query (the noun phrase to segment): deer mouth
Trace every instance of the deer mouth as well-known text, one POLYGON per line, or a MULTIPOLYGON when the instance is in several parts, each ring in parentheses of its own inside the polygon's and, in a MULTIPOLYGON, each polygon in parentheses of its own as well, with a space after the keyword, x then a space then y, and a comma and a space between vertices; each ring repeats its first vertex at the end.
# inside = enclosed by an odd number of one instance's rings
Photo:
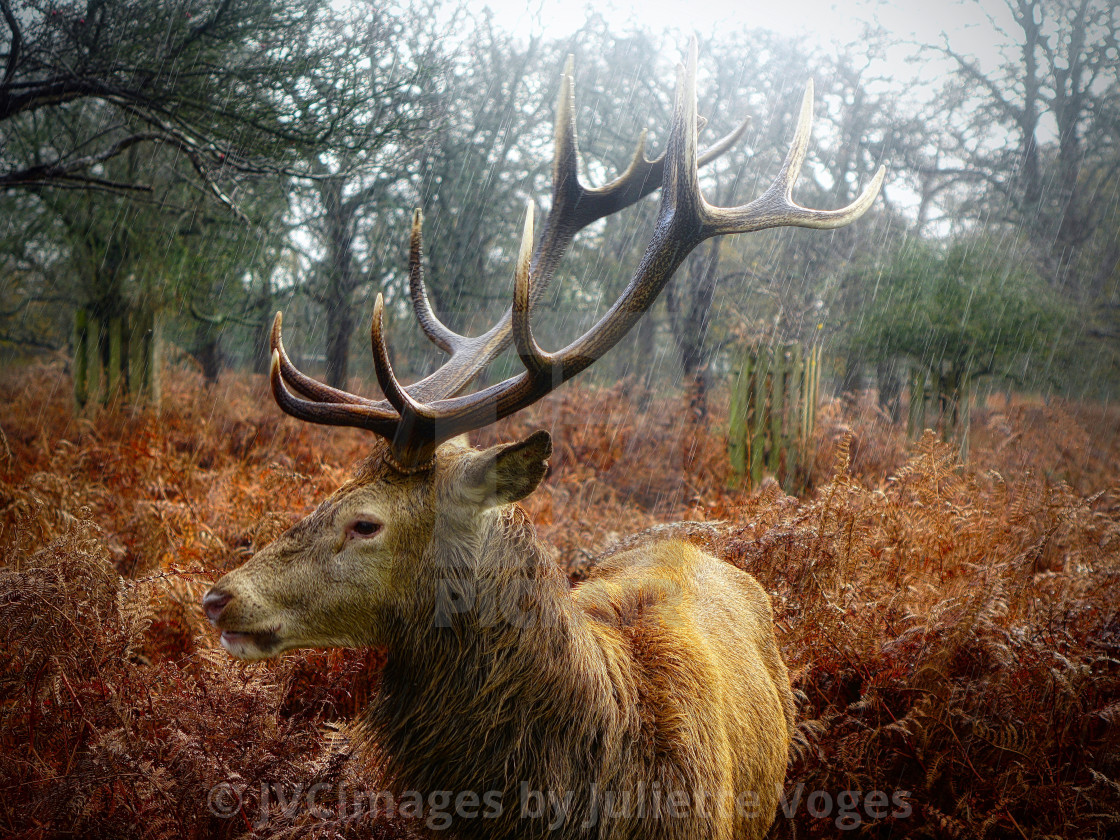
POLYGON ((279 626, 261 631, 244 631, 222 630, 220 637, 220 643, 227 652, 238 658, 251 660, 265 658, 279 652, 280 646, 280 640, 278 634, 279 626))

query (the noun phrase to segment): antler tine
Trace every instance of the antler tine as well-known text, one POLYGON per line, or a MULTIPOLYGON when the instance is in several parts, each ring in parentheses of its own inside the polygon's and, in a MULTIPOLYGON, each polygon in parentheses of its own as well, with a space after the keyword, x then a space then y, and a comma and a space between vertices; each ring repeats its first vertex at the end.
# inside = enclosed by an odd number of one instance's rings
POLYGON ((577 206, 581 214, 582 226, 616 212, 650 194, 660 186, 664 165, 665 156, 664 152, 655 159, 648 159, 645 154, 647 132, 644 128, 640 134, 631 161, 626 170, 611 182, 596 188, 581 186, 581 200, 577 206))
POLYGON ((576 113, 574 93, 574 56, 569 54, 562 72, 560 89, 558 94, 554 130, 554 154, 552 166, 552 199, 553 207, 565 203, 564 198, 567 193, 574 193, 576 198, 581 190, 578 175, 578 142, 576 136, 576 113))
POLYGON ((743 136, 750 125, 752 119, 748 116, 744 118, 738 126, 726 135, 715 142, 709 148, 699 155, 697 165, 701 168, 724 154, 734 146, 743 136))
MULTIPOLYGON (((583 197, 598 200, 599 206, 595 207, 596 219, 624 208, 655 191, 661 185, 666 157, 666 152, 651 160, 645 156, 647 132, 644 128, 639 136, 635 151, 628 168, 614 180, 598 188, 584 188, 583 197)), ((702 167, 726 153, 741 139, 752 121, 747 116, 737 127, 714 143, 698 157, 698 166, 702 167)), ((581 206, 590 207, 585 201, 581 206)))
POLYGON ((287 388, 281 370, 282 364, 279 349, 273 347, 270 369, 270 382, 274 399, 283 411, 298 419, 318 424, 364 428, 383 437, 392 437, 399 423, 397 414, 379 411, 371 405, 325 401, 306 400, 295 395, 287 388))
POLYGON ((314 379, 299 371, 291 361, 284 347, 282 337, 282 313, 278 311, 275 316, 273 325, 270 332, 270 343, 271 349, 278 359, 279 371, 284 380, 304 396, 318 402, 359 405, 383 409, 388 409, 387 403, 370 400, 354 394, 331 387, 314 379))
POLYGON ((793 140, 778 176, 762 196, 746 205, 733 208, 719 208, 703 202, 704 237, 733 233, 741 233, 781 226, 795 226, 822 229, 833 229, 847 225, 859 218, 871 205, 879 192, 885 177, 885 166, 880 166, 875 176, 857 199, 844 208, 828 211, 805 208, 792 200, 792 191, 805 159, 811 136, 814 88, 810 78, 803 96, 799 117, 793 140))
POLYGON ((438 442, 434 430, 435 419, 426 406, 416 401, 398 381, 393 370, 384 333, 384 297, 378 292, 371 321, 371 341, 378 383, 385 396, 399 414, 392 433, 386 436, 392 441, 392 452, 399 466, 406 470, 422 467, 431 457, 438 442))
POLYGON ((515 347, 528 372, 534 376, 538 376, 549 367, 550 360, 537 343, 532 333, 530 318, 532 308, 531 291, 531 263, 534 226, 534 204, 528 201, 521 243, 515 273, 514 301, 512 307, 512 334, 515 347))
POLYGON ((669 142, 667 168, 665 172, 661 208, 657 224, 667 222, 677 237, 684 239, 689 250, 701 241, 700 230, 701 226, 700 211, 703 201, 699 189, 697 151, 697 112, 696 89, 697 42, 694 36, 689 41, 687 64, 678 64, 677 86, 669 142))
POLYGON ((401 386, 393 371, 384 334, 384 299, 382 294, 378 293, 375 302, 373 316, 371 320, 371 341, 378 384, 391 405, 403 416, 410 413, 418 415, 423 415, 423 406, 410 396, 405 388, 401 386))
POLYGON ((461 347, 467 339, 444 325, 435 314, 428 298, 423 277, 422 252, 422 231, 423 215, 420 208, 415 208, 413 216, 410 238, 409 263, 409 276, 410 296, 419 325, 429 340, 445 352, 451 354, 461 347))

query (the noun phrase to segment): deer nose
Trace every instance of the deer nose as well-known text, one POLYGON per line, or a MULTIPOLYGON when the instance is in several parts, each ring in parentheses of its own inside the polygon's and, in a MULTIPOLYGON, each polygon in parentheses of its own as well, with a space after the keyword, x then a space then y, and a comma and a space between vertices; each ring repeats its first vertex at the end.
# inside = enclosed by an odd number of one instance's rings
POLYGON ((212 589, 204 596, 202 604, 205 614, 212 623, 216 623, 221 613, 224 608, 232 598, 231 594, 216 589, 212 589))

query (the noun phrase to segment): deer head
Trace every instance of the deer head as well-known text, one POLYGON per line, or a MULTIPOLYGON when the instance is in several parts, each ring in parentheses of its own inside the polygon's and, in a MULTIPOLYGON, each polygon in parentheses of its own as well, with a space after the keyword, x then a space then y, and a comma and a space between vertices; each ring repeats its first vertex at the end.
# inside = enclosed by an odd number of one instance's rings
POLYGON ((757 199, 740 207, 715 207, 703 199, 697 169, 728 150, 744 133, 746 122, 701 154, 697 150, 696 41, 691 42, 686 65, 679 67, 674 112, 665 153, 652 161, 645 156, 643 134, 627 171, 599 189, 587 187, 579 179, 571 58, 563 74, 557 110, 551 208, 539 237, 535 235, 533 204, 528 205, 516 271, 512 306, 495 326, 479 337, 466 337, 447 328, 432 310, 425 290, 422 265, 422 213, 416 209, 412 221, 409 278, 412 304, 423 332, 451 358, 433 374, 406 388, 396 379, 385 339, 383 298, 377 295, 370 334, 376 373, 385 400, 372 400, 327 386, 299 372, 285 352, 278 312, 272 330, 271 387, 282 410, 308 422, 365 428, 382 439, 354 477, 301 522, 213 587, 204 599, 205 612, 222 633, 222 644, 243 659, 270 656, 290 648, 386 644, 406 619, 432 614, 434 594, 418 584, 435 578, 430 565, 467 562, 502 509, 529 494, 543 478, 551 448, 548 434, 540 431, 524 441, 479 452, 454 439, 519 411, 580 373, 615 345, 650 307, 691 250, 710 237, 782 226, 834 229, 858 219, 872 203, 885 176, 882 168, 857 200, 840 211, 806 209, 792 201, 792 190, 808 150, 812 116, 812 84, 805 91, 794 139, 775 182, 757 199), (584 334, 559 351, 546 353, 534 338, 530 316, 577 231, 635 202, 658 187, 662 189, 660 212, 646 251, 630 282, 609 311, 584 334), (521 373, 478 392, 461 394, 474 376, 512 342, 525 368, 521 373))
POLYGON ((474 560, 497 510, 530 494, 544 477, 552 447, 548 433, 540 431, 521 442, 478 451, 458 440, 444 443, 428 470, 401 472, 388 446, 382 444, 358 466, 355 476, 320 505, 318 509, 219 582, 204 598, 205 611, 222 630, 221 643, 234 656, 252 660, 272 656, 288 649, 375 646, 389 643, 394 629, 413 622, 434 623, 451 607, 450 581, 473 572, 474 560))

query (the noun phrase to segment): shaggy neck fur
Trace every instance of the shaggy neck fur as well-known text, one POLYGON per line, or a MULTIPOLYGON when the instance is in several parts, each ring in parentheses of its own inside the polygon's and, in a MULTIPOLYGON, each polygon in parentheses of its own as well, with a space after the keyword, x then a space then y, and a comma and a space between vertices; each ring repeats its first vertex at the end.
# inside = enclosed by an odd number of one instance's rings
POLYGON ((622 790, 634 780, 613 777, 624 771, 630 777, 652 767, 653 755, 641 756, 636 687, 625 656, 602 638, 593 621, 572 602, 566 577, 545 554, 526 515, 517 506, 501 509, 486 518, 474 537, 455 547, 439 546, 440 559, 423 565, 435 569, 435 579, 422 580, 394 623, 388 661, 378 697, 364 715, 363 725, 389 788, 399 795, 405 791, 432 792, 500 792, 501 817, 455 819, 453 834, 464 837, 603 837, 608 829, 596 814, 595 791, 622 790), (524 818, 526 790, 568 798, 564 827, 554 826, 556 810, 537 819, 524 818), (452 611, 446 608, 453 595, 459 597, 452 611))

